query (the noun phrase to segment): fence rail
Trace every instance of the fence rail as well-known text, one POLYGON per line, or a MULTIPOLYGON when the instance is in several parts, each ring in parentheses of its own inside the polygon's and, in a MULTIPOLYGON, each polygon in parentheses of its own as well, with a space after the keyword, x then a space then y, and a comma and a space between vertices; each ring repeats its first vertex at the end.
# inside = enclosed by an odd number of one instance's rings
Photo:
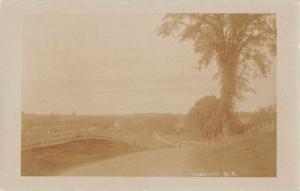
POLYGON ((276 130, 276 126, 275 122, 271 122, 273 123, 268 123, 264 124, 256 125, 251 126, 245 133, 247 135, 254 136, 259 133, 261 132, 272 131, 276 130))
POLYGON ((22 139, 21 143, 22 145, 22 150, 25 150, 37 147, 49 146, 63 143, 75 140, 86 139, 92 138, 95 139, 103 139, 110 140, 116 142, 125 142, 131 144, 128 140, 124 140, 124 138, 115 135, 109 131, 98 127, 84 127, 80 128, 64 127, 36 127, 32 128, 22 129, 22 133, 21 135, 22 139))

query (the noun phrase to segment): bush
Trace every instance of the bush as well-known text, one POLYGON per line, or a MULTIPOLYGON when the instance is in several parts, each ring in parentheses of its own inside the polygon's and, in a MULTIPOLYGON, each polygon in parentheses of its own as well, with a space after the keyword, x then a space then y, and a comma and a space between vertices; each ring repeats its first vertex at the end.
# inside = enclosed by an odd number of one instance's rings
POLYGON ((186 121, 188 127, 193 131, 196 136, 207 140, 216 139, 222 132, 222 124, 219 110, 220 106, 220 100, 214 96, 206 96, 201 99, 195 103, 188 113, 186 121))

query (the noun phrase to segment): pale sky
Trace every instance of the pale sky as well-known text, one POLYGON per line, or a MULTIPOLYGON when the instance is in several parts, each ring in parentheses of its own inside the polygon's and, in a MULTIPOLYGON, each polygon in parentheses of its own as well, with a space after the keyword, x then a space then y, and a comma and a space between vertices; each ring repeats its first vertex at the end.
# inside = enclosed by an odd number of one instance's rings
MULTIPOLYGON (((161 24, 164 14, 119 13, 95 13, 91 14, 84 13, 80 14, 41 14, 27 16, 24 22, 24 39, 23 43, 24 51, 22 101, 22 111, 33 113, 70 113, 75 112, 79 114, 116 114, 157 112, 186 113, 197 100, 204 96, 213 94, 218 95, 219 88, 218 82, 212 79, 216 69, 215 67, 204 68, 201 72, 195 69, 199 56, 194 54, 191 43, 187 42, 183 43, 174 38, 162 38, 156 35, 157 27, 161 24)), ((268 79, 253 80, 251 86, 256 90, 256 94, 247 93, 245 102, 237 104, 237 110, 250 111, 276 102, 276 75, 274 64, 268 79)))

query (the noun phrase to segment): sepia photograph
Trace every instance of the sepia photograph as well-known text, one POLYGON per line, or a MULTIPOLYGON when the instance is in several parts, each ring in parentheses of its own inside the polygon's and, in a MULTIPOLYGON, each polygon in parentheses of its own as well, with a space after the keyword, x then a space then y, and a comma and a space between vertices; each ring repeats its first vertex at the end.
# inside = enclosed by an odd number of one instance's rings
POLYGON ((277 135, 276 68, 277 38, 276 13, 182 13, 178 12, 154 13, 109 13, 105 12, 87 13, 62 13, 56 14, 47 13, 31 14, 24 16, 23 35, 23 53, 21 136, 21 176, 83 176, 188 177, 277 177, 276 139, 277 135))
POLYGON ((167 191, 295 191, 299 189, 300 133, 300 96, 298 19, 300 15, 297 0, 176 0, 170 1, 152 0, 48 0, 38 1, 0 0, 0 191, 167 191))

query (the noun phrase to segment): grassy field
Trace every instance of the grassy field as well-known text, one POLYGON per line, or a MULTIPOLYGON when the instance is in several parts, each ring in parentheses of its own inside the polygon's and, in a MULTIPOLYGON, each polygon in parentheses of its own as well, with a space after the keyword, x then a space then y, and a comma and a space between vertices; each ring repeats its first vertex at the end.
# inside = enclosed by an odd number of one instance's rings
POLYGON ((28 150, 22 151, 21 164, 22 165, 21 172, 21 176, 49 176, 54 175, 66 170, 75 166, 86 164, 95 161, 103 160, 109 158, 137 151, 136 149, 126 144, 114 143, 105 140, 89 139, 84 140, 78 140, 62 144, 45 147, 36 148, 28 150))
POLYGON ((188 162, 193 170, 194 169, 193 176, 224 176, 228 175, 232 176, 253 177, 271 177, 276 176, 276 131, 271 132, 265 132, 258 135, 254 137, 249 136, 245 137, 236 138, 232 140, 228 140, 227 142, 217 143, 206 146, 197 147, 194 151, 190 157, 188 162))

